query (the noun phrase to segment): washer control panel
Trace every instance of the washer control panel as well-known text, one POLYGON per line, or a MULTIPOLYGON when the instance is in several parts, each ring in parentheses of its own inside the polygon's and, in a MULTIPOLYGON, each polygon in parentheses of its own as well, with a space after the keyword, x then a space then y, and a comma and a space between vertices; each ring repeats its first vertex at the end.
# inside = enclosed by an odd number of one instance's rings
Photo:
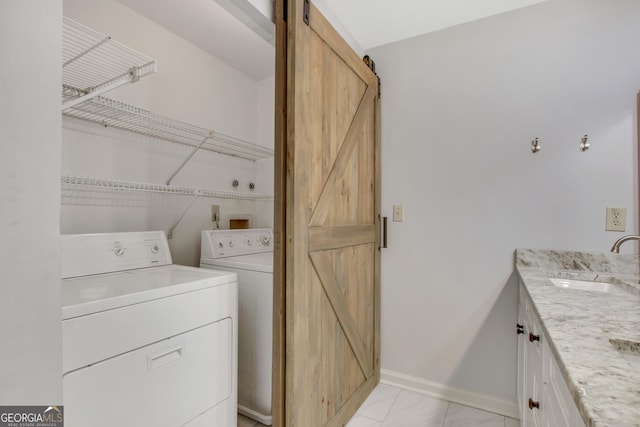
POLYGON ((76 277, 171 264, 172 260, 166 236, 162 231, 146 232, 90 234, 61 235, 62 278, 76 277))
POLYGON ((253 254, 273 251, 273 234, 271 229, 243 229, 241 230, 203 230, 201 238, 201 257, 206 258, 222 258, 227 257, 253 254))

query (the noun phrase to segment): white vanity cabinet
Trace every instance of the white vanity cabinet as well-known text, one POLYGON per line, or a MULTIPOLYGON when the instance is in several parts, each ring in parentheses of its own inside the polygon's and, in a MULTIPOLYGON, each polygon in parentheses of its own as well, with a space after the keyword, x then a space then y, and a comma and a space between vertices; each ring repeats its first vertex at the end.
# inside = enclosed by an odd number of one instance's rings
POLYGON ((585 425, 574 402, 552 352, 543 333, 539 320, 522 282, 520 282, 518 320, 516 331, 518 335, 518 364, 517 387, 521 427, 584 427, 585 425))

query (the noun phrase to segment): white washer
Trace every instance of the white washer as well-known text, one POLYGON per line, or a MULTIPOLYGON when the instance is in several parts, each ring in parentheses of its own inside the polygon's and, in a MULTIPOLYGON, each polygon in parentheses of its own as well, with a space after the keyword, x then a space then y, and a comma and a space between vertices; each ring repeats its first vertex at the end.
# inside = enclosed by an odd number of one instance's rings
POLYGON ((239 327, 238 350, 238 412, 266 425, 272 425, 272 404, 271 395, 272 373, 273 276, 273 232, 269 229, 246 229, 242 230, 206 230, 202 231, 200 268, 230 271, 238 273, 239 305, 238 323, 239 327))
POLYGON ((173 265, 165 234, 156 232, 63 235, 61 239, 62 260, 63 400, 65 408, 65 425, 69 427, 136 426, 197 427, 206 426, 237 427, 237 276, 232 273, 173 265))

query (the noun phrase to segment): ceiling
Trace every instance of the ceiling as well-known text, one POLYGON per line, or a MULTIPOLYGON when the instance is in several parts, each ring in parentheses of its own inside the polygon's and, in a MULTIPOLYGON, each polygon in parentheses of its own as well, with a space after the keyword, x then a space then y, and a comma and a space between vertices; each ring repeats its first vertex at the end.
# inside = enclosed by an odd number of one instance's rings
POLYGON ((327 5, 360 46, 364 50, 427 33, 542 2, 543 0, 320 0, 327 5))
MULTIPOLYGON (((359 54, 371 48, 527 6, 547 0, 312 0, 343 35, 359 54)), ((253 4, 255 11, 264 7, 261 0, 164 0, 117 0, 121 3, 229 64, 257 81, 274 75, 274 54, 272 45, 249 28, 235 16, 240 16, 230 5, 239 4, 245 9, 247 4, 253 4), (219 4, 227 4, 225 9, 219 4)))
POLYGON ((247 75, 258 81, 274 75, 275 58, 273 46, 262 38, 213 0, 116 0, 119 2, 216 57, 247 75))

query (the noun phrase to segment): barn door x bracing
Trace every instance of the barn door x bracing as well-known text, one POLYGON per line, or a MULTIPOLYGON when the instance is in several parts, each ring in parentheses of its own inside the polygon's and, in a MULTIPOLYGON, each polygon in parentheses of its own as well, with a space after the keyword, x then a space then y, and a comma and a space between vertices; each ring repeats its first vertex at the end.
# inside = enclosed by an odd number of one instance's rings
MULTIPOLYGON (((281 91, 283 115, 278 166, 282 174, 277 184, 276 206, 281 206, 284 220, 275 222, 283 272, 276 276, 276 300, 279 294, 284 300, 283 324, 280 351, 285 353, 282 380, 284 406, 278 415, 285 426, 343 426, 379 381, 379 208, 380 179, 379 88, 377 76, 343 40, 313 5, 303 0, 289 0, 286 27, 286 48, 286 98, 281 91), (278 292, 278 277, 284 287, 278 292)), ((280 66, 277 81, 284 82, 280 66)))

